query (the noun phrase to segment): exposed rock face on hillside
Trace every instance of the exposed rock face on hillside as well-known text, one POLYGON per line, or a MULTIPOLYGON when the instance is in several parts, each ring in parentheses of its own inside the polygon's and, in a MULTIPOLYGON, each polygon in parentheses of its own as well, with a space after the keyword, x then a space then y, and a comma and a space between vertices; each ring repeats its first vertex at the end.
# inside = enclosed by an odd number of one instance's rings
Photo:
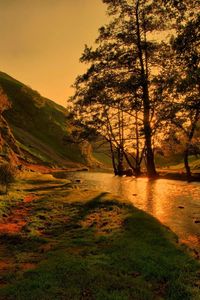
POLYGON ((92 153, 93 151, 92 152, 92 147, 90 143, 89 142, 85 140, 86 141, 82 142, 81 147, 81 151, 83 158, 84 159, 87 166, 90 167, 95 167, 99 168, 103 166, 102 165, 99 161, 94 158, 92 153))
POLYGON ((13 163, 14 164, 19 164, 18 155, 20 155, 20 150, 17 144, 16 140, 13 135, 6 120, 5 119, 1 114, 0 117, 0 161, 9 161, 13 163))
POLYGON ((15 162, 19 160, 23 163, 37 164, 56 167, 80 167, 85 165, 97 167, 99 163, 93 158, 90 144, 86 142, 81 145, 68 142, 64 143, 64 137, 70 137, 66 139, 71 140, 70 122, 67 118, 67 110, 63 107, 50 100, 43 97, 37 92, 3 72, 0 72, 0 87, 2 91, 2 97, 9 100, 10 105, 8 109, 4 111, 3 116, 0 109, 0 158, 4 160, 11 160, 15 162))

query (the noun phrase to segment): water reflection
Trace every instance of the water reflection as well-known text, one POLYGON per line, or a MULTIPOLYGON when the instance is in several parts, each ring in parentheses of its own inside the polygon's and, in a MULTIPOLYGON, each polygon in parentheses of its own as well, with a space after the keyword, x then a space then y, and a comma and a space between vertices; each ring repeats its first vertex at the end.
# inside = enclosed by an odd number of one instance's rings
POLYGON ((200 223, 197 222, 200 220, 200 183, 193 183, 189 184, 185 182, 161 179, 155 180, 150 180, 143 178, 138 179, 126 177, 116 177, 111 174, 103 173, 78 172, 69 174, 69 178, 81 179, 81 187, 102 191, 106 191, 130 200, 135 206, 153 215, 157 218, 164 224, 172 229, 179 237, 183 241, 193 246, 200 251, 200 223))

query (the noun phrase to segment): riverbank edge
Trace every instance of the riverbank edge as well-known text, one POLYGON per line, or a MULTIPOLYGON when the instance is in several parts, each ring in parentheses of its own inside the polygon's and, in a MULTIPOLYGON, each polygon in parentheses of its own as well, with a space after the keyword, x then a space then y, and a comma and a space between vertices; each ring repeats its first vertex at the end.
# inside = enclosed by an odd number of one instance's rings
MULTIPOLYGON (((32 165, 34 164, 28 165, 27 163, 25 170, 32 172, 39 172, 43 174, 51 174, 56 178, 65 178, 65 173, 76 172, 97 172, 104 173, 102 172, 113 174, 113 176, 115 176, 113 172, 112 168, 94 168, 85 166, 65 168, 53 168, 42 165, 32 165)), ((188 180, 186 173, 182 170, 157 169, 157 176, 154 178, 149 178, 151 180, 164 179, 175 180, 190 182, 200 182, 200 172, 192 172, 192 176, 189 181, 188 180)), ((126 176, 136 178, 148 178, 144 171, 140 176, 136 177, 134 175, 128 176, 130 175, 123 175, 126 176)))
MULTIPOLYGON (((185 173, 179 172, 159 171, 158 172, 158 176, 157 176, 153 178, 149 178, 149 180, 165 179, 181 181, 189 182, 200 182, 200 173, 193 173, 191 179, 188 181, 187 176, 185 173)), ((119 176, 114 174, 109 168, 109 170, 105 169, 89 169, 81 168, 79 169, 69 169, 51 170, 50 173, 56 178, 65 178, 65 174, 67 174, 71 172, 94 172, 101 173, 105 172, 106 173, 113 174, 113 176, 119 176)), ((137 177, 133 176, 124 175, 124 176, 129 177, 136 178, 148 178, 145 174, 141 174, 143 175, 137 177)))
MULTIPOLYGON (((69 190, 63 189, 63 182, 61 186, 59 191, 59 184, 56 189, 53 187, 51 192, 49 189, 47 193, 45 186, 47 183, 47 177, 48 176, 44 177, 43 183, 45 192, 43 201, 41 207, 41 200, 36 197, 33 202, 26 204, 31 206, 32 218, 29 222, 29 228, 31 225, 31 231, 27 230, 27 226, 26 225, 23 231, 22 230, 23 234, 19 233, 19 241, 20 239, 19 250, 16 246, 16 242, 18 238, 16 234, 15 234, 13 239, 13 235, 0 235, 1 241, 8 243, 9 249, 12 253, 12 257, 18 257, 22 256, 23 250, 23 243, 25 242, 27 248, 27 243, 29 243, 33 237, 30 235, 38 232, 38 227, 41 228, 45 226, 41 225, 46 222, 48 218, 48 213, 53 209, 55 215, 51 221, 54 225, 54 221, 58 222, 57 217, 59 215, 60 228, 61 232, 66 224, 62 222, 65 219, 60 216, 63 214, 62 205, 66 205, 69 201, 73 207, 73 204, 76 210, 77 200, 78 199, 80 204, 80 198, 84 205, 84 217, 82 222, 85 222, 85 219, 89 222, 81 234, 86 234, 86 238, 87 242, 84 240, 80 241, 80 224, 75 226, 73 225, 70 230, 70 224, 66 225, 68 226, 69 233, 73 235, 73 239, 70 241, 68 236, 63 237, 63 231, 58 243, 58 244, 44 251, 44 264, 43 259, 38 262, 38 266, 33 271, 29 270, 24 272, 18 270, 17 277, 13 283, 11 279, 11 285, 2 289, 3 297, 9 296, 9 299, 28 299, 31 292, 31 299, 36 299, 38 296, 42 299, 45 295, 49 295, 48 289, 41 283, 36 280, 36 277, 43 277, 45 273, 55 277, 52 275, 58 267, 62 269, 62 265, 66 263, 65 260, 61 262, 58 262, 58 265, 54 266, 54 258, 56 261, 60 254, 62 256, 64 255, 68 262, 69 266, 67 264, 65 271, 69 271, 68 268, 71 267, 69 259, 73 261, 74 267, 76 270, 78 266, 75 262, 82 264, 86 262, 89 263, 91 259, 96 261, 96 255, 100 255, 103 265, 101 265, 98 258, 97 261, 98 269, 95 268, 95 272, 98 272, 99 265, 104 268, 106 263, 107 272, 111 272, 110 268, 114 264, 116 268, 115 272, 119 272, 120 268, 122 273, 116 277, 112 274, 109 275, 115 277, 110 281, 115 288, 110 291, 110 287, 103 288, 104 298, 93 298, 96 299, 128 299, 133 291, 129 286, 130 285, 126 286, 127 282, 134 279, 135 284, 140 291, 138 295, 142 294, 141 298, 139 295, 137 299, 146 299, 146 295, 149 295, 147 299, 156 299, 163 295, 167 293, 176 293, 173 284, 174 278, 170 278, 171 291, 168 290, 168 285, 166 277, 165 279, 167 272, 168 272, 172 275, 176 269, 176 265, 172 268, 171 264, 173 265, 173 260, 177 262, 177 257, 181 259, 181 263, 178 268, 183 268, 180 266, 185 263, 191 266, 193 266, 189 273, 187 272, 187 277, 188 275, 187 282, 189 279, 189 284, 184 283, 184 288, 181 282, 178 290, 183 289, 177 293, 182 293, 182 296, 188 294, 187 289, 192 290, 192 285, 195 284, 191 282, 196 279, 194 275, 196 268, 196 262, 194 263, 188 252, 185 247, 183 247, 177 243, 177 237, 167 228, 154 218, 146 213, 136 208, 129 204, 129 202, 121 199, 117 199, 113 196, 108 193, 104 193, 99 195, 97 192, 87 191, 81 191, 75 190, 68 185, 69 190), (105 210, 106 214, 112 212, 113 214, 113 207, 117 206, 114 211, 115 217, 119 214, 121 210, 124 210, 123 217, 123 222, 119 221, 119 219, 117 216, 117 224, 123 227, 122 236, 115 227, 105 228, 112 221, 105 216, 108 220, 102 219, 102 209, 105 210), (100 217, 100 221, 96 222, 98 218, 91 224, 86 217, 99 210, 101 211, 100 217), (108 230, 108 236, 106 232, 105 236, 96 239, 93 235, 96 229, 102 230, 102 228, 108 230), (69 247, 65 247, 67 251, 65 251, 65 256, 63 253, 63 242, 66 246, 66 240, 70 245, 70 249, 73 248, 73 252, 69 251, 69 247), (31 287, 36 285, 40 287, 37 290, 35 298, 33 296, 34 291, 31 287), (104 255, 109 255, 111 262, 107 264, 104 260, 104 255), (52 269, 49 270, 49 265, 47 268, 47 261, 53 264, 52 269), (160 264, 164 266, 168 271, 163 270, 162 272, 160 269, 160 264), (171 252, 172 250, 171 256, 167 258, 172 261, 166 261, 167 257, 167 253, 171 252), (58 205, 62 207, 57 210, 59 211, 54 211, 58 205), (117 285, 121 286, 120 290, 116 289, 116 284, 117 285), (135 264, 139 264, 139 269, 135 268, 135 264), (129 267, 130 263, 133 269, 131 274, 131 270, 129 267), (50 202, 53 206, 53 208, 48 206, 50 202), (159 276, 159 272, 163 273, 162 274, 161 279, 159 276), (116 255, 110 253, 113 247, 114 254, 116 255), (15 243, 15 247, 12 243, 12 239, 15 243), (103 257, 101 252, 105 250, 103 257), (125 286, 123 286, 123 281, 126 282, 125 286), (124 263, 126 266, 126 270, 124 270, 124 263), (130 216, 130 211, 134 216, 130 216), (116 248, 120 248, 120 253, 116 248), (121 242, 118 244, 119 237, 121 242), (165 248, 168 244, 169 249, 165 248), (126 240, 124 241, 124 236, 125 234, 126 240), (14 246, 12 251, 10 247, 14 246), (68 196, 64 195, 68 192, 68 196), (26 237, 24 241, 24 233, 26 237), (105 240, 107 245, 105 248, 105 240), (134 259, 134 263, 130 262, 134 259), (138 253, 134 254, 135 250, 138 253), (139 263, 138 260, 137 256, 139 256, 139 263), (87 255, 84 253, 88 251, 87 255), (171 273, 170 269, 174 271, 171 273), (51 201, 53 196, 53 202, 51 201), (156 248, 156 242, 158 245, 156 248), (145 249, 146 246, 149 249, 145 249), (116 260, 116 256, 119 258, 116 260), (152 264, 152 261, 156 261, 152 264), (168 270, 168 264, 170 266, 168 270), (190 273, 191 271, 191 279, 190 277, 190 273), (118 277, 118 276, 120 276, 120 281, 118 277), (92 235, 92 241, 91 238, 91 233, 92 235), (78 249, 77 246, 77 241, 78 243, 78 249), (147 271, 146 269, 151 268, 147 271), (155 276, 158 277, 156 280, 155 276), (106 221, 108 223, 105 225, 106 221), (94 243, 95 249, 93 246, 94 243), (112 297, 109 296, 112 294, 112 297), (144 245, 145 239, 146 241, 144 245), (139 279, 139 283, 137 282, 139 279), (165 251, 162 253, 160 252, 165 251), (42 293, 45 292, 46 294, 42 293)), ((77 274, 73 275, 75 277, 73 284, 74 286, 78 285, 79 291, 79 296, 72 298, 73 299, 80 299, 80 296, 85 293, 85 283, 80 287, 77 283, 80 278, 76 276, 80 276, 81 269, 77 274)), ((56 289, 63 289, 62 285, 60 286, 61 282, 59 281, 55 287, 54 285, 54 289, 51 288, 52 298, 47 299, 58 299, 56 289)), ((48 240, 42 242, 42 237, 38 235, 38 239, 43 243, 43 242, 48 244, 52 242, 53 239, 55 243, 55 236, 53 235, 52 237, 48 235, 48 240)), ((35 186, 35 190, 37 190, 38 181, 39 177, 31 181, 31 184, 35 186)), ((34 247, 36 247, 35 251, 38 255, 38 250, 41 255, 41 246, 39 241, 39 248, 37 250, 38 245, 32 247, 32 251, 34 247)), ((34 192, 35 196, 42 196, 42 192, 40 189, 39 194, 35 193, 34 192)), ((28 183, 30 185, 31 174, 29 174, 28 183)), ((81 276, 82 280, 87 283, 88 284, 87 280, 81 276)), ((25 192, 24 197, 25 195, 26 200, 29 193, 25 192)), ((96 289, 95 291, 89 291, 89 293, 97 293, 96 289)), ((45 284, 49 284, 47 279, 42 279, 45 280, 45 284)), ((87 296, 83 296, 81 299, 88 299, 87 296)), ((15 185, 15 189, 19 190, 19 186, 15 185)), ((15 198, 15 206, 18 206, 17 201, 15 198)), ((80 222, 80 214, 78 214, 77 217, 80 222)), ((69 290, 65 291, 65 295, 70 292, 69 290)), ((25 185, 27 182, 27 177, 24 181, 25 185)), ((88 277, 91 281, 90 275, 91 274, 87 274, 88 277)), ((184 296, 184 299, 194 299, 192 298, 188 298, 184 296)), ((174 297, 173 299, 180 299, 178 295, 177 298, 174 297)), ((10 271, 9 275, 12 279, 11 272, 10 271)), ((106 276, 101 273, 100 273, 100 276, 106 276)), ((105 281, 104 283, 105 287, 107 284, 105 281)), ((23 184, 22 180, 19 184, 23 184)), ((54 180, 51 184, 55 184, 54 180)), ((18 191, 10 191, 15 193, 18 191)), ((85 239, 84 235, 81 237, 85 239)), ((19 261, 18 263, 18 268, 19 270, 19 261)), ((64 236, 66 233, 64 230, 64 236)), ((6 251, 7 255, 9 253, 6 251)), ((17 194, 14 195, 17 197, 17 194)), ((65 212, 68 214, 68 211, 65 212)))

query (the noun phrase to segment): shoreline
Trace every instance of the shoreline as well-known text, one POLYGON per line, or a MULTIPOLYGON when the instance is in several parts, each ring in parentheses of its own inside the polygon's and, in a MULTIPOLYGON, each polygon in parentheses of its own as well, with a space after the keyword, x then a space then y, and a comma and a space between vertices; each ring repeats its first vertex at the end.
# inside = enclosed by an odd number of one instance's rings
MULTIPOLYGON (((15 222, 19 218, 19 223, 14 232, 0 234, 0 239, 2 243, 4 252, 0 266, 1 275, 0 286, 0 296, 10 299, 39 299, 59 299, 59 297, 74 299, 128 299, 132 298, 140 300, 147 299, 165 299, 169 293, 173 295, 173 299, 180 299, 180 295, 192 300, 198 290, 198 280, 199 263, 193 256, 192 250, 182 244, 171 230, 147 213, 135 207, 127 201, 107 193, 73 189, 73 185, 67 189, 63 187, 61 179, 54 179, 45 174, 35 178, 33 173, 30 173, 10 191, 10 196, 14 198, 13 214, 10 221, 15 222), (35 187, 34 193, 24 190, 22 195, 16 193, 21 185, 28 188, 35 187), (52 186, 52 190, 46 190, 47 180, 52 186), (20 216, 24 217, 24 224, 20 223, 20 216), (55 190, 55 180, 59 184, 55 190), (44 189, 37 189, 43 185, 44 189), (18 194, 19 200, 15 200, 18 194), (25 199, 23 204, 21 198, 25 199), (18 218, 13 215, 17 214, 18 218)), ((9 216, 12 211, 8 211, 8 222, 9 216)))
MULTIPOLYGON (((58 168, 43 165, 35 164, 29 164, 25 165, 25 170, 32 172, 39 172, 43 174, 51 174, 56 178, 65 178, 65 173, 76 172, 93 172, 102 173, 104 172, 113 174, 113 176, 117 176, 119 175, 114 175, 113 170, 112 168, 96 168, 85 166, 63 167, 56 167, 58 168)), ((158 169, 157 169, 158 176, 155 178, 148 178, 151 180, 163 179, 176 180, 184 181, 189 182, 200 182, 200 172, 192 172, 192 178, 188 181, 186 173, 181 170, 158 169)), ((133 174, 132 176, 124 175, 123 176, 139 178, 147 178, 147 177, 144 171, 140 176, 136 177, 133 174)))
POLYGON ((189 183, 192 182, 200 182, 200 173, 192 173, 192 177, 190 181, 189 179, 188 181, 186 173, 179 172, 175 171, 176 172, 165 171, 166 170, 162 171, 159 171, 159 178, 165 179, 178 180, 185 181, 189 183))
MULTIPOLYGON (((174 180, 184 181, 189 183, 194 182, 200 182, 200 173, 192 173, 192 177, 191 180, 188 181, 187 177, 185 173, 181 173, 177 171, 173 172, 168 171, 164 170, 164 171, 159 170, 158 172, 158 176, 155 178, 149 178, 149 180, 165 179, 174 180)), ((70 172, 88 172, 101 173, 105 172, 106 173, 113 174, 113 176, 119 176, 114 174, 109 168, 109 170, 105 169, 95 169, 77 168, 73 168, 71 169, 65 169, 53 170, 49 173, 51 174, 57 178, 64 178, 66 172, 67 174, 70 172)), ((133 175, 134 176, 130 176, 124 175, 127 177, 142 178, 148 178, 145 174, 141 174, 141 176, 136 177, 133 175)))

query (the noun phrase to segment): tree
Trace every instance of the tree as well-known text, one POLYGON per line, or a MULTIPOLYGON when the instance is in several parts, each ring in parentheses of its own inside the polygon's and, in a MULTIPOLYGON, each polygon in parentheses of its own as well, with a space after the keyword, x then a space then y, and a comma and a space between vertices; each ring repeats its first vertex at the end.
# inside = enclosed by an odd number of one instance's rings
MULTIPOLYGON (((140 172, 140 166, 143 154, 142 150, 140 157, 139 140, 139 119, 137 111, 140 109, 138 102, 133 103, 132 96, 134 88, 130 95, 130 87, 134 87, 131 83, 133 75, 129 72, 130 66, 128 59, 125 60, 121 57, 125 55, 122 50, 112 43, 109 42, 104 44, 100 44, 98 48, 94 50, 90 48, 86 47, 81 59, 84 62, 92 62, 91 66, 85 74, 77 78, 74 86, 76 91, 74 97, 71 99, 74 104, 74 111, 76 115, 76 119, 82 120, 82 125, 86 125, 92 128, 96 128, 98 134, 104 137, 110 145, 111 155, 115 174, 123 174, 123 163, 124 157, 134 171, 138 176, 140 172), (129 150, 134 146, 130 144, 134 137, 136 141, 136 156, 132 156, 135 163, 131 163, 129 150), (121 58, 116 61, 117 56, 121 58), (134 107, 134 114, 132 111, 134 107), (133 136, 135 131, 135 137, 133 136)), ((103 35, 103 29, 101 29, 103 35)))
MULTIPOLYGON (((99 36, 96 41, 97 45, 96 50, 86 46, 85 50, 80 61, 91 64, 88 70, 83 76, 79 76, 75 84, 76 92, 72 100, 77 108, 79 104, 79 110, 83 110, 84 105, 88 107, 93 107, 94 111, 99 110, 98 104, 101 108, 101 113, 104 114, 104 108, 108 111, 107 107, 112 111, 116 109, 120 109, 122 114, 128 114, 134 116, 134 122, 132 140, 136 139, 135 148, 135 158, 138 164, 142 163, 139 153, 145 153, 146 161, 147 173, 149 177, 155 177, 157 174, 155 168, 153 148, 152 144, 153 128, 154 119, 156 114, 157 100, 153 91, 155 87, 155 67, 160 64, 161 54, 159 54, 160 44, 153 36, 154 33, 165 29, 169 24, 166 17, 166 22, 163 22, 163 18, 168 16, 168 12, 163 5, 162 1, 158 1, 154 2, 145 0, 130 1, 126 0, 102 0, 108 7, 108 12, 111 18, 110 23, 99 30, 99 36), (144 138, 145 151, 141 150, 138 151, 140 142, 144 138), (137 121, 142 119, 142 124, 137 121)), ((97 120, 93 118, 90 110, 91 123, 97 120)), ((84 119, 86 114, 81 113, 79 117, 84 119)), ((120 144, 119 150, 123 148, 124 155, 124 145, 120 144)), ((124 123, 120 122, 121 126, 124 123)))
MULTIPOLYGON (((180 14, 179 21, 176 26, 176 37, 171 40, 171 46, 168 50, 168 56, 164 62, 163 60, 163 71, 160 80, 160 90, 165 101, 162 113, 162 117, 164 121, 170 123, 174 126, 181 132, 182 144, 184 140, 184 162, 188 180, 190 181, 192 177, 188 159, 190 153, 198 152, 194 143, 195 132, 199 129, 200 113, 200 35, 199 31, 200 23, 200 16, 198 13, 198 1, 183 1, 181 8, 179 6, 180 14), (185 9, 183 13, 183 4, 185 9)), ((196 139, 195 143, 198 144, 196 139)))
MULTIPOLYGON (((72 99, 74 105, 73 110, 76 116, 76 120, 82 120, 82 125, 95 129, 96 129, 97 133, 104 137, 110 145, 110 150, 115 174, 122 175, 124 169, 123 164, 124 158, 137 176, 140 174, 140 167, 144 151, 140 151, 140 147, 144 148, 141 141, 139 141, 141 133, 139 132, 141 127, 138 114, 140 108, 138 102, 129 101, 133 98, 128 89, 128 78, 124 64, 124 71, 119 74, 115 71, 119 69, 119 64, 114 60, 110 59, 109 65, 107 64, 102 64, 101 59, 99 62, 99 57, 103 52, 102 46, 101 49, 97 48, 94 52, 86 47, 83 56, 84 61, 92 59, 93 63, 85 75, 77 77, 75 84, 76 93, 72 99), (130 151, 133 147, 135 143, 135 155, 131 154, 133 161, 130 158, 130 151)), ((115 53, 111 51, 107 52, 107 47, 104 47, 104 55, 106 54, 111 56, 115 53)))
POLYGON ((145 138, 146 150, 146 157, 147 173, 149 177, 155 177, 156 175, 152 142, 152 138, 154 130, 152 123, 153 118, 155 117, 157 106, 157 100, 154 96, 153 90, 155 87, 155 69, 159 69, 160 62, 162 59, 162 50, 164 49, 158 39, 153 37, 160 32, 165 34, 165 30, 173 28, 173 24, 171 16, 171 12, 163 3, 163 1, 154 1, 140 0, 132 1, 118 0, 119 1, 106 0, 102 1, 108 4, 108 10, 110 14, 116 16, 112 25, 115 24, 120 25, 120 20, 124 20, 125 25, 120 26, 121 33, 117 33, 117 39, 121 41, 124 45, 129 45, 129 49, 131 50, 130 55, 131 59, 135 66, 136 73, 133 72, 134 78, 136 74, 138 85, 137 91, 141 94, 140 95, 142 105, 143 121, 143 129, 145 138), (131 44, 132 49, 130 49, 131 44))

